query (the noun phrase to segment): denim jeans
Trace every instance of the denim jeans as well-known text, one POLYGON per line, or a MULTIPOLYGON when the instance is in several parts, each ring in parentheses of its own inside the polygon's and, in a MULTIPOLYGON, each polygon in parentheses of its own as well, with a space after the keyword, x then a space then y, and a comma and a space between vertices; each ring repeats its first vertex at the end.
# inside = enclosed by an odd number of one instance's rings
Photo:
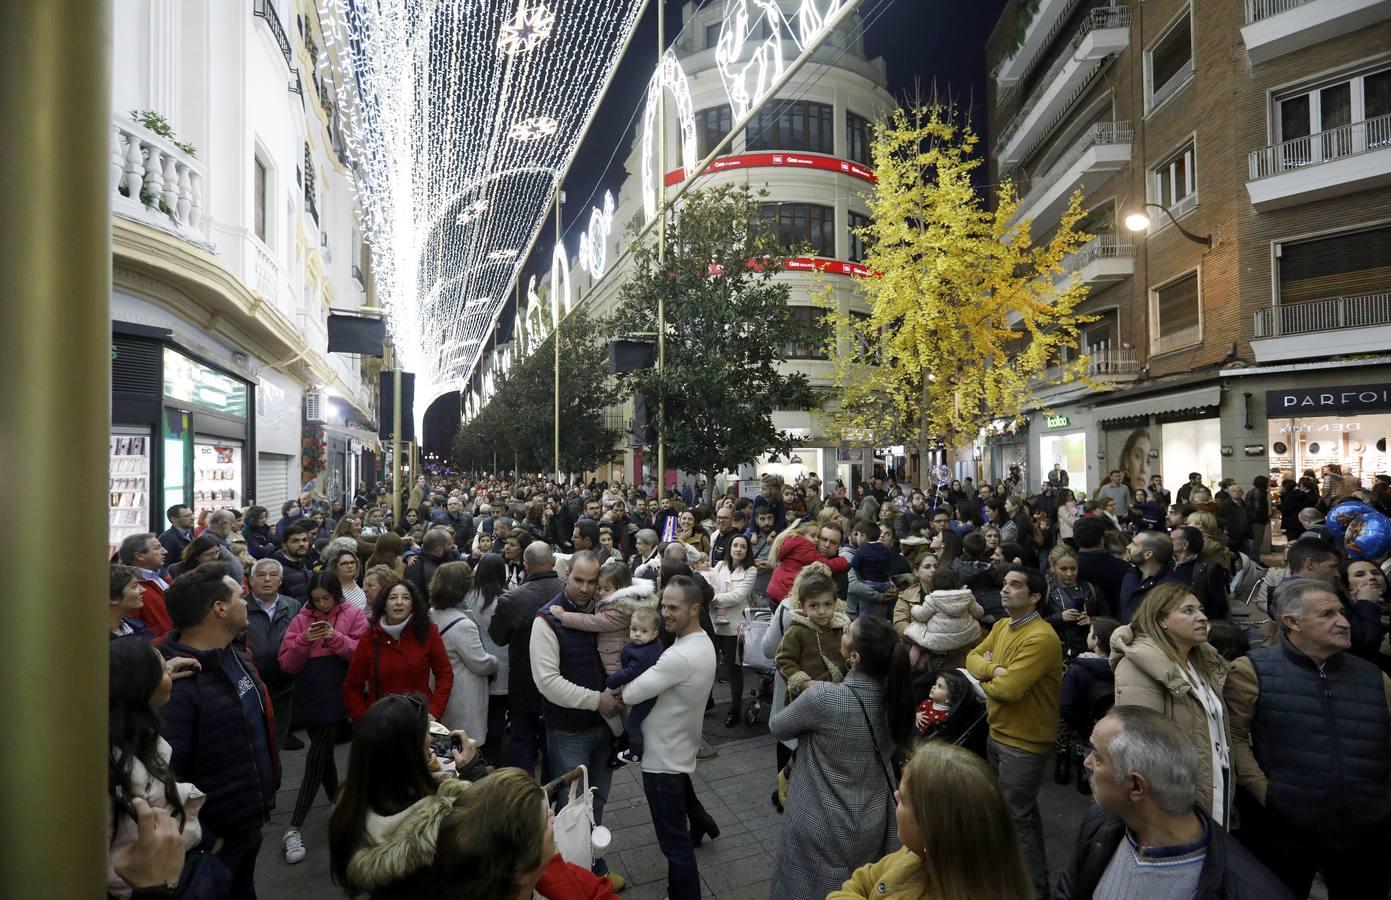
MULTIPOLYGON (((546 735, 550 768, 554 776, 558 777, 580 765, 587 765, 589 785, 596 789, 593 804, 596 825, 602 824, 603 811, 610 788, 612 772, 607 765, 612 734, 607 725, 601 724, 584 730, 568 731, 548 727, 546 735)), ((599 875, 607 874, 608 868, 604 859, 595 860, 593 871, 599 875)), ((569 791, 558 792, 556 809, 562 809, 568 800, 569 791)))
POLYGON ((643 772, 643 785, 654 829, 661 849, 668 862, 668 884, 667 893, 670 900, 699 900, 701 893, 699 872, 688 829, 686 787, 689 782, 685 775, 643 772))
POLYGON ((1038 803, 1038 797, 1049 754, 1032 752, 1002 744, 991 737, 987 743, 987 761, 997 775, 1001 790, 1015 824, 1020 846, 1040 898, 1050 898, 1042 821, 1038 803))
POLYGON ((535 772, 537 752, 541 752, 542 758, 541 775, 540 779, 542 783, 549 781, 554 770, 546 743, 544 722, 540 713, 528 710, 515 710, 511 711, 511 727, 508 741, 507 764, 530 773, 535 772))

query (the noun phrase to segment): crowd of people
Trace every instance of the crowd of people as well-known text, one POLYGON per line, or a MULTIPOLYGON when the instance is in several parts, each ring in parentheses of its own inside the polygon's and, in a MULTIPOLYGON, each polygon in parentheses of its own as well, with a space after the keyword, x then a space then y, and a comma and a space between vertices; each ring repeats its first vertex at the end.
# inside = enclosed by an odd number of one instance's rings
POLYGON ((1206 487, 1196 475, 1171 499, 1159 476, 1133 486, 1116 470, 1091 500, 1073 493, 1058 467, 1031 493, 1017 473, 992 485, 956 480, 929 494, 877 477, 854 487, 764 475, 757 496, 718 495, 694 480, 679 488, 432 473, 402 495, 399 523, 384 489, 330 505, 305 492, 271 524, 267 509, 168 510, 169 530, 125 538, 111 563, 111 721, 108 895, 118 897, 254 898, 256 866, 286 752, 304 751, 304 777, 278 850, 291 865, 313 857, 350 897, 607 898, 625 887, 601 855, 585 869, 558 855, 550 821, 569 794, 543 787, 584 765, 599 826, 616 768, 637 766, 673 900, 701 896, 695 847, 721 834, 690 777, 716 751, 701 735, 709 713, 732 729, 770 699, 769 805, 784 816, 769 898, 806 898, 1307 897, 1317 876, 1331 899, 1385 897, 1391 887, 1391 663, 1385 561, 1352 558, 1324 517, 1345 500, 1391 508, 1391 477, 1372 489, 1338 475, 1311 493, 1292 480, 1273 502, 1266 479, 1206 487), (1094 798, 1068 862, 1047 859, 1039 791, 1048 776, 1094 798), (311 847, 300 830, 321 787, 333 806, 327 846, 311 847), (730 683, 729 705, 715 709, 716 677, 730 683), (1287 541, 1271 553, 1272 508, 1287 541), (333 749, 352 741, 341 779, 333 749), (744 662, 767 660, 748 685, 744 662))

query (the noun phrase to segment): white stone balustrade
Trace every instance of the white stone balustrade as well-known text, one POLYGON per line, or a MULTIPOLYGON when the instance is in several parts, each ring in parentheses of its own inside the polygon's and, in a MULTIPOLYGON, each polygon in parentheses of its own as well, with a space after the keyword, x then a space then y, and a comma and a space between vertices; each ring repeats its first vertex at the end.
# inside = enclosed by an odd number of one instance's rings
POLYGON ((171 141, 118 114, 113 120, 112 185, 115 212, 174 230, 195 241, 206 244, 208 231, 203 198, 205 176, 202 164, 171 141))

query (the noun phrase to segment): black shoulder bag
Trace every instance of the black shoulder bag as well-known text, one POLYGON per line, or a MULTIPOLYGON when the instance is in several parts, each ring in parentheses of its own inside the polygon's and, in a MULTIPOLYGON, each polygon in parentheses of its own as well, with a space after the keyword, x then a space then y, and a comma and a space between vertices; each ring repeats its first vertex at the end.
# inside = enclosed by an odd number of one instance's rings
MULTIPOLYGON (((885 816, 883 837, 881 841, 881 848, 888 844, 889 820, 894 814, 895 803, 893 795, 896 791, 896 783, 890 773, 888 767, 884 765, 882 752, 876 736, 874 727, 863 701, 854 690, 850 688, 850 693, 854 696, 860 708, 868 729, 879 766, 886 780, 889 792, 889 804, 885 816)), ((897 768, 897 763, 895 758, 895 768, 897 768)))

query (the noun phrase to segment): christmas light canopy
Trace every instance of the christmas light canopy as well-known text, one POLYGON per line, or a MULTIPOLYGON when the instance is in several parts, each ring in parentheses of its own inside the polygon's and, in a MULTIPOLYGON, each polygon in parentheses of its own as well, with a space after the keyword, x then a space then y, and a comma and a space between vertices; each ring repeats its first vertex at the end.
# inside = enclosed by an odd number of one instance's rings
MULTIPOLYGON (((363 230, 372 248, 376 289, 404 367, 417 373, 417 425, 431 400, 450 389, 466 389, 487 337, 521 270, 522 255, 548 223, 560 175, 567 169, 643 3, 636 0, 316 0, 326 46, 321 81, 334 87, 350 162, 356 176, 363 230)), ((569 267, 562 250, 554 264, 553 317, 568 306, 569 267)))

